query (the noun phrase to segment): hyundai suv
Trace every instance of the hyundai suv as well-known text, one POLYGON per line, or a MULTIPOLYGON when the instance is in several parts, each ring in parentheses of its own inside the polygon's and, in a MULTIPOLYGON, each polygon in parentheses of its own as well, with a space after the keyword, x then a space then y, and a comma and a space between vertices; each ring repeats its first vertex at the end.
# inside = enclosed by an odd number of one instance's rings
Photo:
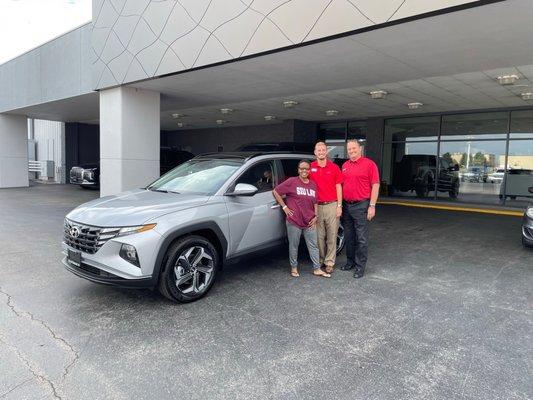
MULTIPOLYGON (((286 238, 285 216, 271 193, 276 184, 297 173, 298 160, 310 157, 304 154, 274 154, 238 152, 209 154, 196 157, 177 167, 144 188, 105 197, 80 205, 66 216, 64 223, 63 264, 72 273, 94 282, 133 288, 157 288, 167 298, 180 303, 197 300, 208 292, 223 265, 242 256, 252 254, 284 243, 286 238)), ((340 226, 337 249, 341 251, 344 244, 343 230, 340 226)))

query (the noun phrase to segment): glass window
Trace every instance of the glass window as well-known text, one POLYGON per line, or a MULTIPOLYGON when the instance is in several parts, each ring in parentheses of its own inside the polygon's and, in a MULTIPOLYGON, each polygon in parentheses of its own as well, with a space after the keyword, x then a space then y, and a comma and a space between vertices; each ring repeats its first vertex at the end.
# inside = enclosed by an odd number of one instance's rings
POLYGON ((249 184, 255 186, 259 189, 259 192, 271 191, 274 187, 274 167, 272 162, 262 162, 252 166, 241 175, 236 182, 236 184, 240 183, 244 183, 249 184))
POLYGON ((300 160, 294 159, 282 159, 281 162, 283 167, 285 180, 286 179, 290 177, 298 176, 298 165, 300 160))
POLYGON ((509 142, 508 165, 508 171, 504 178, 507 204, 515 206, 524 206, 529 202, 533 196, 528 189, 533 186, 533 140, 512 140, 509 142))
POLYGON ((511 114, 510 138, 533 138, 533 110, 525 110, 521 111, 513 111, 511 114))
POLYGON ((319 127, 320 135, 325 141, 332 140, 346 140, 346 122, 340 123, 331 123, 321 124, 319 127))
POLYGON ((367 133, 367 125, 366 121, 354 121, 348 123, 348 130, 347 139, 354 139, 360 141, 358 142, 362 142, 366 141, 367 133))
POLYGON ((385 121, 385 142, 400 141, 406 141, 410 142, 417 141, 426 141, 437 140, 438 138, 440 119, 438 116, 429 116, 427 117, 420 117, 406 118, 390 119, 385 121))
POLYGON ((164 175, 149 186, 148 189, 152 190, 185 193, 194 193, 208 195, 214 194, 228 179, 239 168, 242 166, 242 162, 236 160, 210 159, 198 159, 186 162, 164 175))
POLYGON ((383 180, 387 182, 389 195, 393 195, 403 197, 417 197, 421 198, 434 197, 436 161, 437 157, 437 142, 419 143, 399 142, 393 143, 385 144, 383 171, 383 180))
POLYGON ((500 203, 500 192, 503 174, 496 172, 504 167, 505 163, 506 140, 498 141, 471 141, 441 142, 440 149, 441 165, 439 169, 439 175, 437 187, 439 197, 457 199, 464 202, 495 204, 500 203))
POLYGON ((508 127, 508 112, 492 112, 490 113, 460 114, 454 115, 444 115, 442 121, 441 140, 462 140, 485 139, 506 139, 508 127))

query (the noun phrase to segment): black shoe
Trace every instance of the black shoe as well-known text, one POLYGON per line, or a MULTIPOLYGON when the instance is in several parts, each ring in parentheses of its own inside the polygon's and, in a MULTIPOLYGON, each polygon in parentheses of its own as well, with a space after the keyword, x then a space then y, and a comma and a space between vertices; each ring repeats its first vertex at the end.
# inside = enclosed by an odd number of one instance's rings
POLYGON ((361 269, 356 269, 354 273, 354 278, 362 278, 364 274, 364 271, 359 270, 361 269))
POLYGON ((351 264, 347 264, 349 263, 345 264, 345 265, 341 267, 341 270, 346 271, 353 269, 355 266, 351 264))

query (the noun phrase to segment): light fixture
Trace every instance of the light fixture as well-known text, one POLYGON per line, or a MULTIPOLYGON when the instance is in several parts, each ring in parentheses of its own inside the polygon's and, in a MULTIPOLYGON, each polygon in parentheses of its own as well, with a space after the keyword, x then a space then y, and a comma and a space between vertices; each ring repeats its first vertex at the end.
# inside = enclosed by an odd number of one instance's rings
POLYGON ((408 103, 407 105, 409 109, 417 109, 421 107, 422 105, 423 107, 423 103, 419 102, 410 102, 412 103, 408 103))
POLYGON ((283 101, 283 107, 288 108, 292 108, 300 103, 296 102, 298 101, 291 100, 287 100, 289 101, 283 101))
POLYGON ((177 122, 176 125, 179 129, 180 128, 187 126, 188 125, 182 122, 177 122))
POLYGON ((265 116, 264 117, 265 121, 271 121, 276 119, 276 116, 272 115, 267 115, 265 116))
POLYGON ((173 119, 177 119, 181 118, 185 116, 185 114, 178 113, 175 113, 171 114, 171 115, 173 119))
POLYGON ((222 114, 231 114, 234 110, 235 109, 227 108, 221 108, 220 111, 222 114))
POLYGON ((521 93, 521 96, 523 100, 533 100, 533 93, 531 92, 527 92, 525 93, 521 93))
POLYGON ((498 76, 497 78, 498 82, 502 85, 514 85, 515 83, 519 78, 518 76, 513 74, 514 75, 508 75, 498 76))
POLYGON ((326 116, 336 116, 340 113, 339 112, 338 110, 328 110, 324 113, 326 113, 326 116))
POLYGON ((376 91, 372 91, 369 93, 372 99, 383 99, 387 96, 388 92, 383 90, 374 90, 376 91))
POLYGON ((226 120, 218 119, 216 120, 216 124, 221 125, 226 123, 227 122, 226 120))

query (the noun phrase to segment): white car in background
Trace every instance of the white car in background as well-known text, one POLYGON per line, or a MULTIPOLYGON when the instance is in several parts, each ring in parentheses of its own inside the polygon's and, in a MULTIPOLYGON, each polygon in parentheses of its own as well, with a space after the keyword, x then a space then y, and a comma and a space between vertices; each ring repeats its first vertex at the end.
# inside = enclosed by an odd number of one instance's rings
POLYGON ((493 172, 489 174, 488 173, 487 181, 491 183, 502 183, 505 172, 505 170, 503 169, 498 169, 493 172))

